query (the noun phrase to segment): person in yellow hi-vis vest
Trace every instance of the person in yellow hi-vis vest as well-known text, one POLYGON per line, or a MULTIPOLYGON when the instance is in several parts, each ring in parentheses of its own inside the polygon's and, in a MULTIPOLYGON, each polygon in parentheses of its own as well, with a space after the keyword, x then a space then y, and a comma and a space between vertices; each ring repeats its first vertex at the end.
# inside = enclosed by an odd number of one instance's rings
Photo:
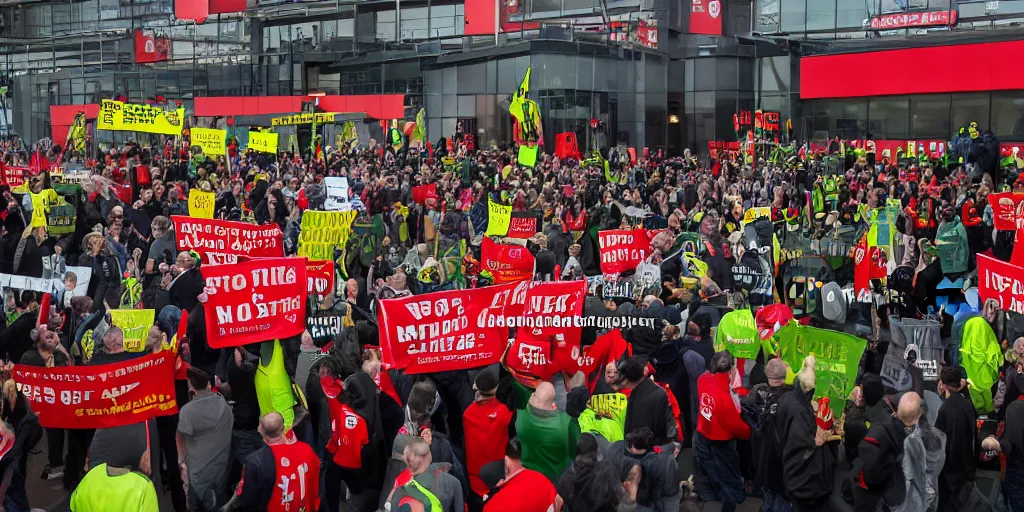
POLYGON ((280 340, 262 342, 260 348, 260 359, 255 377, 255 386, 261 417, 275 411, 281 414, 284 419, 286 432, 292 429, 295 418, 294 409, 296 398, 292 388, 292 382, 285 368, 283 349, 280 340))

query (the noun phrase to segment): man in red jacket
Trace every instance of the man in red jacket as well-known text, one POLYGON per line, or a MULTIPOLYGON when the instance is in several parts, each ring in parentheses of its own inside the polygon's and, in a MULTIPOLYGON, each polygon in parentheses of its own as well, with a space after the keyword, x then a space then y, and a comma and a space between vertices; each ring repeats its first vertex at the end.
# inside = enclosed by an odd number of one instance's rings
POLYGON ((738 504, 744 502, 744 486, 736 444, 736 439, 749 440, 751 427, 741 418, 739 397, 733 392, 731 384, 736 371, 734 358, 727 352, 723 351, 713 355, 708 371, 698 378, 697 389, 699 407, 694 445, 696 460, 705 474, 709 477, 714 496, 701 496, 707 501, 722 501, 722 512, 734 512, 738 504))

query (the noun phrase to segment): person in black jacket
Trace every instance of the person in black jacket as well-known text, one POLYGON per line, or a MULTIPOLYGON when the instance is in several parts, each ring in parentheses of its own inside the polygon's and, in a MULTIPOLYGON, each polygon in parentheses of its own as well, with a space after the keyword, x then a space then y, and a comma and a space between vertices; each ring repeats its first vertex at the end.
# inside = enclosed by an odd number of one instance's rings
POLYGON ((783 475, 778 470, 782 462, 781 457, 782 449, 778 427, 778 405, 781 397, 793 388, 785 384, 788 365, 778 358, 774 358, 767 363, 764 372, 768 382, 754 385, 747 396, 742 399, 743 411, 752 411, 751 430, 752 455, 755 465, 754 491, 762 490, 764 494, 765 510, 770 511, 775 509, 772 505, 785 505, 777 500, 788 503, 783 475))
POLYGON ((198 298, 205 288, 205 282, 199 270, 200 264, 200 259, 196 253, 183 251, 178 254, 175 265, 170 268, 173 279, 169 287, 170 304, 179 308, 183 311, 191 312, 199 302, 198 298))
POLYGON ((856 512, 874 512, 883 498, 893 504, 900 504, 905 493, 905 485, 903 469, 899 461, 903 451, 904 441, 909 431, 915 427, 921 415, 921 396, 915 393, 905 393, 900 400, 896 414, 881 422, 872 423, 859 447, 859 459, 854 462, 855 471, 850 479, 844 482, 843 492, 847 502, 853 504, 856 512))
POLYGON ((837 460, 837 442, 827 443, 829 432, 818 427, 811 403, 815 385, 814 356, 808 356, 793 388, 779 398, 776 422, 778 437, 781 441, 782 481, 795 511, 821 511, 832 494, 834 483, 834 473, 837 460))
POLYGON ((675 419, 669 403, 667 393, 651 379, 647 377, 645 370, 646 362, 638 357, 633 357, 623 362, 618 369, 620 377, 620 388, 632 389, 627 406, 624 428, 625 432, 631 432, 644 427, 649 428, 653 435, 654 443, 659 445, 671 443, 676 438, 678 433, 675 419))
POLYGON ((944 433, 946 437, 945 449, 946 453, 945 462, 938 480, 939 508, 940 512, 955 512, 961 510, 961 506, 966 502, 974 483, 977 460, 976 449, 977 443, 976 410, 967 394, 967 387, 959 369, 954 367, 946 367, 940 375, 939 392, 944 399, 943 403, 939 409, 935 427, 944 433))
POLYGON ((101 234, 92 231, 84 237, 83 244, 85 252, 80 263, 92 267, 92 276, 90 287, 95 283, 93 311, 99 311, 104 304, 110 309, 115 309, 120 306, 122 275, 122 268, 116 256, 111 253, 101 234))
POLYGON ((604 451, 603 463, 610 464, 614 467, 620 467, 624 461, 633 461, 640 464, 642 474, 635 502, 646 509, 656 512, 675 512, 679 510, 680 494, 678 468, 676 460, 678 446, 674 443, 663 446, 656 445, 652 431, 644 426, 632 431, 628 429, 624 440, 612 443, 604 451))

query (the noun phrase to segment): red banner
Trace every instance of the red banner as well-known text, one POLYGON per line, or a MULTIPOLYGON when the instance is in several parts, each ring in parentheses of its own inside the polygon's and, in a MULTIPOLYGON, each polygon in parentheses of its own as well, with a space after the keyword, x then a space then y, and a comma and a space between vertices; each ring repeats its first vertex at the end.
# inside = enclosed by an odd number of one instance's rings
POLYGON ((505 302, 516 286, 509 284, 476 289, 446 291, 379 301, 378 318, 380 325, 380 339, 384 362, 389 368, 404 369, 406 374, 413 374, 464 369, 488 365, 499 361, 508 339, 508 327, 504 325, 503 312, 505 302))
POLYGON ((135 52, 135 59, 136 63, 151 63, 167 61, 169 57, 169 49, 170 45, 168 37, 158 37, 154 33, 137 29, 134 34, 135 52))
POLYGON ((204 306, 208 340, 208 345, 212 348, 231 347, 297 335, 305 329, 306 263, 303 258, 274 258, 256 260, 240 263, 202 267, 201 272, 205 280, 208 299, 204 306))
POLYGON ((159 416, 172 415, 178 413, 174 385, 174 352, 164 351, 159 353, 119 363, 93 366, 61 367, 51 368, 15 365, 12 375, 19 390, 31 404, 31 408, 38 416, 41 425, 46 428, 94 429, 108 428, 132 424, 159 416))
POLYGON ((25 167, 15 166, 3 165, 3 182, 12 188, 19 186, 25 183, 26 177, 29 173, 29 168, 25 167))
POLYGON ((493 277, 493 282, 497 284, 532 279, 535 265, 535 258, 526 247, 518 245, 495 244, 489 237, 484 237, 481 246, 481 268, 490 272, 493 277))
POLYGON ((509 229, 506 235, 507 238, 528 239, 537 234, 540 223, 540 213, 522 212, 513 212, 510 221, 509 229))
POLYGON ((993 193, 988 196, 988 202, 993 209, 994 223, 995 230, 1006 230, 1010 231, 1024 228, 1024 193, 1005 192, 1003 193, 993 193))
POLYGON ((871 28, 874 30, 891 30, 912 27, 951 26, 957 24, 958 11, 951 11, 911 12, 892 13, 874 17, 871 20, 871 28))
MULTIPOLYGON (((549 340, 561 345, 569 344, 578 345, 582 328, 572 322, 575 318, 581 318, 587 285, 585 280, 559 282, 533 283, 527 288, 522 314, 525 324, 529 327, 518 330, 517 337, 526 340, 549 340)), ((511 307, 506 310, 506 314, 510 313, 511 307)))
POLYGON ((574 158, 578 160, 582 159, 578 146, 577 138, 575 132, 564 132, 556 135, 555 147, 556 145, 555 153, 558 158, 563 160, 569 158, 574 158))
POLYGON ((979 253, 978 257, 978 285, 979 297, 983 303, 989 299, 994 299, 998 301, 1002 310, 1024 314, 1024 267, 1014 265, 979 253))
POLYGON ((327 295, 334 293, 335 283, 335 267, 333 261, 306 261, 306 269, 307 293, 312 294, 316 294, 319 300, 322 302, 327 295))
POLYGON ((216 264, 230 264, 237 263, 239 255, 265 258, 284 257, 283 234, 276 224, 261 226, 243 222, 196 218, 185 216, 171 216, 175 227, 178 250, 194 250, 204 256, 207 263, 216 264))
POLYGON ((412 196, 413 202, 421 205, 425 205, 425 202, 428 195, 432 195, 437 197, 436 184, 414 186, 412 189, 412 196))
POLYGON ((645 230, 640 228, 625 230, 608 230, 599 232, 600 262, 602 273, 607 274, 613 274, 635 269, 641 263, 645 260, 650 252, 650 244, 645 230))
POLYGON ((698 34, 717 35, 722 35, 722 4, 720 0, 692 0, 690 20, 690 33, 698 34))

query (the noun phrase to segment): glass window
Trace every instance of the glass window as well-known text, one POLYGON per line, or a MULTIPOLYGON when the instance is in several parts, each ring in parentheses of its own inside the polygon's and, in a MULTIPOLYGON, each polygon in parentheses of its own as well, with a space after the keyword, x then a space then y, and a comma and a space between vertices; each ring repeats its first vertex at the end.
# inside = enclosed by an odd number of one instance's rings
POLYGON ((989 116, 990 98, 988 93, 978 93, 974 94, 953 94, 951 103, 952 119, 951 133, 967 125, 971 122, 977 122, 979 126, 983 128, 989 126, 989 116))
POLYGON ((829 138, 832 131, 832 119, 834 111, 834 103, 829 100, 817 100, 810 105, 805 114, 811 118, 810 128, 812 133, 812 138, 816 140, 829 138))
POLYGON ((928 138, 943 139, 949 137, 952 132, 950 128, 950 97, 946 95, 927 95, 913 97, 911 103, 911 127, 910 138, 928 138))
POLYGON ((909 105, 909 97, 885 97, 870 100, 869 112, 868 138, 877 139, 904 139, 908 137, 909 105))
POLYGON ((864 20, 871 18, 868 8, 868 2, 848 1, 838 0, 836 10, 836 28, 859 28, 863 27, 864 20))
POLYGON ((699 58, 694 60, 694 89, 698 91, 712 91, 716 89, 716 59, 712 58, 699 58))
POLYGON ((781 10, 782 14, 781 23, 781 32, 797 33, 805 31, 806 0, 781 0, 781 10))
POLYGON ((992 93, 992 118, 991 129, 997 137, 1005 139, 1016 140, 1024 140, 1024 98, 1016 93, 992 93))
POLYGON ((695 59, 686 59, 684 62, 684 91, 694 91, 694 74, 695 64, 694 66, 695 59))
POLYGON ((774 33, 779 32, 779 4, 780 0, 758 0, 757 5, 757 16, 755 22, 758 31, 765 33, 774 33))
POLYGON ((867 133, 868 113, 868 100, 840 100, 835 103, 836 119, 836 135, 841 138, 846 139, 861 139, 865 138, 867 133))
POLYGON ((707 146, 708 140, 715 140, 715 92, 698 92, 693 95, 693 102, 687 106, 693 113, 694 127, 694 135, 693 140, 695 145, 694 149, 699 153, 703 152, 707 146))
POLYGON ((807 0, 807 11, 806 16, 807 30, 828 30, 835 28, 836 4, 836 0, 807 0))
POLYGON ((738 90, 738 59, 730 58, 718 57, 716 65, 717 75, 717 89, 722 90, 738 90))

